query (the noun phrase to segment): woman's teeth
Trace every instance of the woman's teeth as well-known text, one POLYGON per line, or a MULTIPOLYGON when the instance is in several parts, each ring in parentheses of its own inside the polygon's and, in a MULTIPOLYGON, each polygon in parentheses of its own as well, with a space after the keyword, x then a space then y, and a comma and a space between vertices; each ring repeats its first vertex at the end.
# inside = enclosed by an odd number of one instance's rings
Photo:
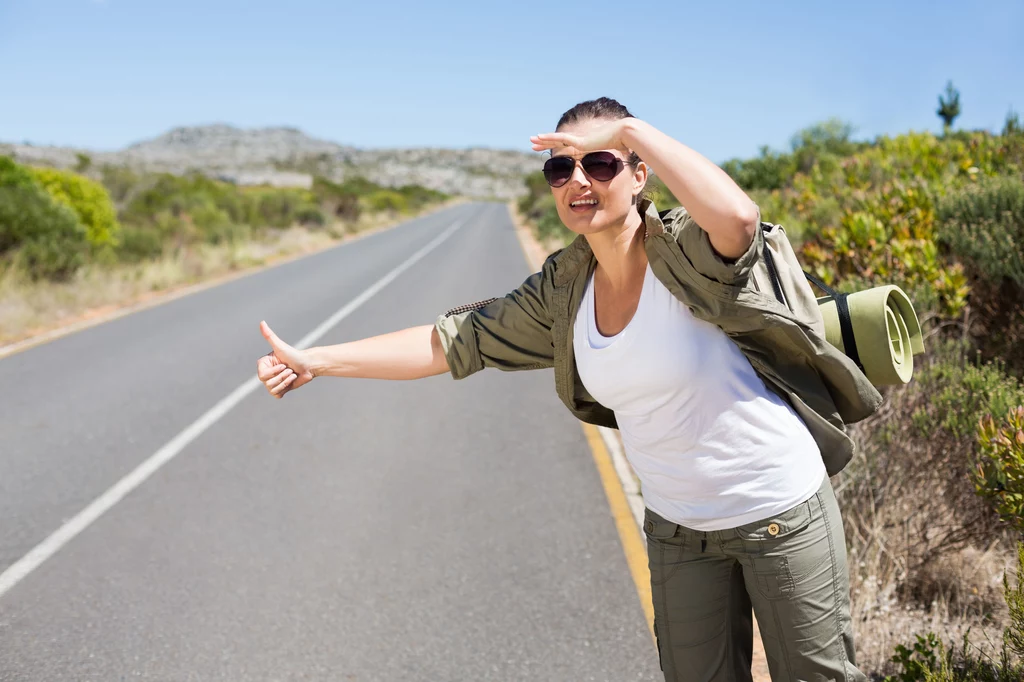
POLYGON ((599 202, 595 199, 586 199, 584 200, 579 200, 570 203, 571 207, 574 207, 586 205, 595 205, 599 202))

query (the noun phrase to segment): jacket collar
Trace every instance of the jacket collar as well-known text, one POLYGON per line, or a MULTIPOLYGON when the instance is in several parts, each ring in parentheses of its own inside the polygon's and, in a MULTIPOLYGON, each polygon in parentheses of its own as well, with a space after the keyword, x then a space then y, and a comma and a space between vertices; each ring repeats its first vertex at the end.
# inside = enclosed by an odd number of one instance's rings
MULTIPOLYGON (((577 276, 582 266, 588 266, 593 258, 593 252, 586 239, 583 235, 578 235, 573 241, 554 256, 555 276, 554 281, 556 286, 564 286, 577 276)), ((665 231, 664 225, 653 202, 649 199, 645 198, 638 203, 638 209, 643 220, 647 235, 651 236, 662 235, 665 231)))

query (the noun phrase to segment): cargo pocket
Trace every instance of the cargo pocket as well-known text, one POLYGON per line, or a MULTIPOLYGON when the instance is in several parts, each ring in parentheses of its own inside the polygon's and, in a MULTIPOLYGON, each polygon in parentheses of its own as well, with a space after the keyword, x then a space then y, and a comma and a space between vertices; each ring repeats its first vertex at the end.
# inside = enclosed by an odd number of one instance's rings
POLYGON ((787 556, 759 556, 753 558, 753 568, 759 593, 765 598, 771 600, 783 599, 791 595, 794 591, 795 582, 791 573, 787 556))
POLYGON ((806 501, 781 514, 741 526, 737 529, 749 554, 756 584, 759 592, 764 598, 773 600, 786 598, 794 593, 796 581, 791 565, 788 549, 796 535, 808 528, 812 518, 810 501, 806 501))

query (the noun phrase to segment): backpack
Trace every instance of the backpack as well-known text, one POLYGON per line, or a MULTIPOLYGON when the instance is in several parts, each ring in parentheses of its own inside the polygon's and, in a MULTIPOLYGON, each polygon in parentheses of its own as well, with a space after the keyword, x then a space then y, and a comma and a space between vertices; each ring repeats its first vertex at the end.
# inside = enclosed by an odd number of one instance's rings
MULTIPOLYGON (((909 297, 896 285, 885 285, 849 294, 837 292, 811 273, 801 270, 808 281, 818 287, 826 295, 816 298, 824 325, 826 340, 853 360, 874 386, 906 384, 912 378, 914 356, 924 352, 923 338, 918 318, 909 297)), ((762 256, 770 278, 775 299, 788 307, 772 252, 765 238, 762 256)), ((761 228, 766 234, 776 226, 761 222, 761 228)))

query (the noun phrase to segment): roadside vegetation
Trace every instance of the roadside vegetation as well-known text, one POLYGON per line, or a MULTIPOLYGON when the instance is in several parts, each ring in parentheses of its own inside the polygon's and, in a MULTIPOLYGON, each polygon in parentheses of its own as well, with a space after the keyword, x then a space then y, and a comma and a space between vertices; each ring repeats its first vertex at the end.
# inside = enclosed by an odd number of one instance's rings
MULTIPOLYGON (((756 157, 725 162, 724 169, 757 201, 765 221, 784 225, 807 270, 845 291, 896 283, 911 296, 926 332, 926 355, 917 357, 914 378, 907 386, 885 388, 886 401, 876 415, 852 427, 859 446, 859 456, 833 481, 842 505, 849 550, 854 618, 862 666, 879 680, 1014 681, 1024 680, 1024 534, 1024 174, 1024 134, 1017 114, 1009 113, 1001 133, 953 130, 960 109, 959 94, 950 84, 938 103, 944 134, 914 133, 855 142, 851 125, 833 119, 794 134, 789 150, 762 149, 756 157)), ((539 172, 529 176, 518 209, 544 244, 554 250, 574 236, 560 223, 548 188, 539 172)), ((648 190, 660 211, 678 204, 655 177, 648 190)))
POLYGON ((388 189, 356 176, 339 184, 317 176, 310 188, 242 187, 198 174, 141 173, 123 166, 94 167, 88 156, 81 155, 75 170, 24 166, 2 155, 0 161, 0 345, 85 315, 99 314, 165 290, 266 263, 277 258, 323 248, 347 236, 409 216, 448 200, 447 195, 415 185, 388 189))

